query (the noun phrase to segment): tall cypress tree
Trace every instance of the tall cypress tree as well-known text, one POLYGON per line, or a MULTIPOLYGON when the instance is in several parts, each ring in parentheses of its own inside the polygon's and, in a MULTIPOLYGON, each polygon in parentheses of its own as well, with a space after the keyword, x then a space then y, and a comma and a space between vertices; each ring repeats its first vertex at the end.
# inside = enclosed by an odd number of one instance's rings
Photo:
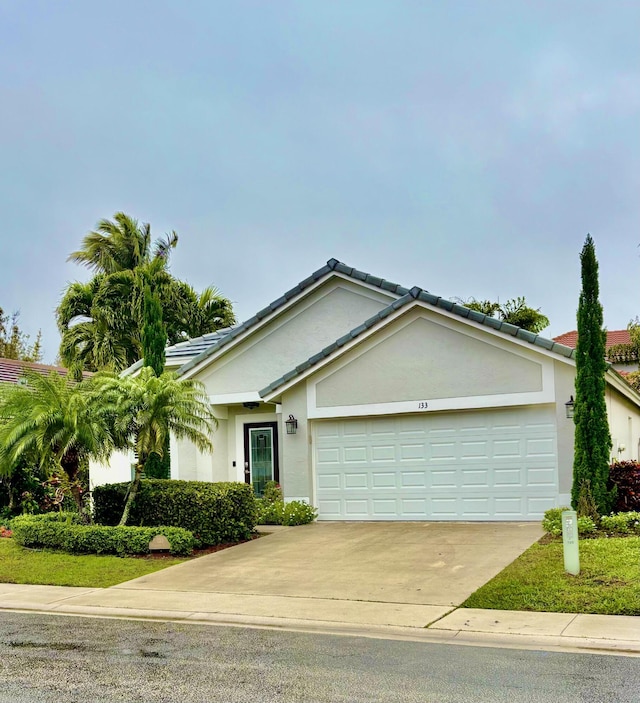
POLYGON ((164 371, 165 360, 165 347, 167 339, 166 329, 162 317, 162 307, 157 296, 147 283, 144 288, 143 295, 143 327, 141 336, 143 355, 143 365, 152 367, 157 377, 164 371))
MULTIPOLYGON (((144 324, 141 337, 143 352, 143 364, 152 368, 157 377, 162 374, 165 364, 165 347, 167 339, 166 329, 162 317, 162 307, 157 295, 147 283, 143 291, 143 318, 144 324)), ((145 464, 144 472, 148 478, 170 478, 170 463, 169 442, 166 441, 162 457, 154 453, 150 454, 145 464)))
POLYGON ((606 333, 603 327, 603 311, 599 299, 598 267, 593 239, 588 235, 580 255, 581 265, 582 285, 577 314, 578 339, 576 349, 575 407, 574 412, 575 434, 572 494, 572 505, 576 510, 582 493, 583 497, 590 491, 599 514, 607 514, 612 507, 614 496, 607 486, 609 471, 611 439, 607 415, 605 395, 605 374, 607 366, 605 359, 606 343, 606 333))

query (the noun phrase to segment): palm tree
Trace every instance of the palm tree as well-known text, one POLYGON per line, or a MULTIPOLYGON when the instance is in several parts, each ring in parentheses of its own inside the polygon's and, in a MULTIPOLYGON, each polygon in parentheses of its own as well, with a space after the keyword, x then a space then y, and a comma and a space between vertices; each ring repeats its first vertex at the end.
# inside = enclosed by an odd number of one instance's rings
POLYGON ((122 271, 132 271, 157 259, 168 261, 170 250, 177 245, 178 236, 174 231, 157 240, 151 246, 151 232, 149 223, 141 223, 122 212, 114 214, 114 221, 104 219, 99 222, 95 230, 85 236, 82 249, 72 253, 67 260, 85 265, 95 273, 108 275, 122 271))
POLYGON ((61 336, 60 357, 77 378, 82 369, 122 371, 142 357, 141 330, 143 326, 144 290, 146 285, 161 300, 168 343, 174 343, 228 326, 235 322, 230 302, 214 289, 206 289, 200 296, 187 284, 174 278, 168 270, 170 252, 177 245, 178 237, 174 231, 152 243, 150 225, 143 224, 123 213, 116 213, 113 221, 103 220, 84 238, 82 248, 70 255, 69 260, 85 265, 95 273, 88 283, 71 283, 57 308, 57 321, 61 336))
POLYGON ((72 384, 69 380, 55 372, 47 376, 25 370, 26 385, 6 385, 0 391, 0 475, 10 475, 23 459, 34 457, 43 469, 58 467, 68 476, 72 495, 82 515, 82 498, 77 476, 82 463, 90 458, 106 460, 114 448, 114 437, 110 429, 110 420, 96 394, 90 391, 90 383, 72 384))
POLYGON ((143 367, 138 375, 121 377, 110 374, 98 374, 92 381, 107 413, 114 419, 113 432, 117 444, 121 446, 127 443, 134 449, 136 457, 135 472, 119 525, 126 525, 132 504, 135 499, 146 461, 152 453, 162 456, 170 433, 178 439, 188 439, 200 450, 209 452, 212 448, 210 435, 217 422, 212 414, 204 388, 200 383, 191 379, 179 379, 176 374, 165 372, 158 377, 151 367, 143 367))

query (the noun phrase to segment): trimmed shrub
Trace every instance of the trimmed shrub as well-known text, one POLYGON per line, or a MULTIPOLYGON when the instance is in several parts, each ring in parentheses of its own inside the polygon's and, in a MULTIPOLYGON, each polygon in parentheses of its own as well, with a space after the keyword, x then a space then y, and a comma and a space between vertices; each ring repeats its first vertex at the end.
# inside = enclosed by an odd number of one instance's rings
POLYGON ((614 510, 618 512, 629 511, 640 511, 640 463, 636 461, 623 461, 611 463, 609 478, 612 485, 617 487, 617 491, 616 502, 614 510))
POLYGON ((263 498, 261 499, 257 499, 258 513, 257 523, 261 525, 278 525, 282 524, 284 509, 284 502, 280 500, 269 502, 263 498))
POLYGON ((303 501, 291 501, 285 504, 282 519, 282 524, 292 526, 306 524, 313 522, 317 517, 317 509, 303 501))
MULTIPOLYGON (((155 526, 168 525, 183 528, 193 533, 198 547, 249 539, 257 522, 257 505, 251 486, 237 482, 220 482, 216 483, 157 479, 142 479, 128 522, 140 526, 155 526)), ((93 491, 95 521, 105 525, 117 525, 122 514, 129 483, 119 483, 96 487, 93 491)))
MULTIPOLYGON (((547 510, 544 515, 542 526, 545 531, 556 537, 562 535, 562 512, 566 510, 572 510, 568 507, 560 507, 547 510)), ((596 532, 597 526, 593 519, 587 516, 580 516, 577 521, 578 535, 589 534, 596 532)))
POLYGON ((123 555, 149 554, 149 543, 153 537, 159 534, 166 536, 171 546, 170 553, 177 555, 189 555, 193 549, 195 540, 192 533, 181 528, 161 526, 155 527, 116 527, 97 525, 83 525, 39 518, 46 516, 24 516, 15 520, 13 524, 13 538, 23 547, 56 549, 72 553, 112 554, 123 555))
POLYGON ((31 514, 26 514, 14 517, 11 521, 11 527, 22 522, 36 521, 41 522, 48 522, 69 524, 82 524, 82 518, 78 512, 63 512, 57 511, 55 512, 44 513, 35 515, 31 514))
POLYGON ((630 533, 640 534, 640 512, 633 511, 629 512, 622 512, 608 516, 602 516, 600 521, 602 529, 609 532, 620 534, 632 534, 630 533))
POLYGON ((291 501, 286 503, 282 500, 269 501, 265 498, 261 499, 257 499, 258 507, 258 524, 265 525, 284 525, 291 526, 307 524, 314 521, 317 517, 317 509, 303 501, 291 501))

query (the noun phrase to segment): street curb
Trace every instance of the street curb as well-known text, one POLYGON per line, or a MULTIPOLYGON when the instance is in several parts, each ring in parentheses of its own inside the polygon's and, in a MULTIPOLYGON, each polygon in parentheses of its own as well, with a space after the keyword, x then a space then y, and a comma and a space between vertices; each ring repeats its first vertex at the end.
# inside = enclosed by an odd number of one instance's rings
POLYGON ((640 657, 640 642, 623 640, 586 638, 561 635, 498 634, 489 632, 406 627, 345 624, 316 620, 303 620, 210 613, 144 610, 121 608, 106 608, 87 606, 60 605, 46 609, 34 604, 16 602, 9 606, 0 605, 0 611, 73 617, 92 617, 141 621, 166 622, 189 625, 241 627, 331 635, 361 637, 466 646, 553 651, 640 657))

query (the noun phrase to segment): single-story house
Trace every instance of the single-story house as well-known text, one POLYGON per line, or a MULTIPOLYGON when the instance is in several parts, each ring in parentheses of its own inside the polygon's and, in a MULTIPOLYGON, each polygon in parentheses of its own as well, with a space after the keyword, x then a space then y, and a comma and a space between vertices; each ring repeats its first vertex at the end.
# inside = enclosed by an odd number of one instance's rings
MULTIPOLYGON (((623 374, 638 371, 639 365, 638 353, 636 348, 632 343, 629 329, 623 330, 606 330, 605 352, 607 360, 615 370, 623 374)), ((575 349, 577 345, 578 333, 576 329, 553 338, 553 341, 575 349)))
MULTIPOLYGON (((417 287, 409 289, 332 260, 241 325, 167 348, 167 367, 204 384, 219 424, 212 437, 215 451, 203 454, 188 442, 171 442, 172 478, 211 481, 251 481, 259 492, 267 479, 279 480, 286 499, 305 499, 318 508, 320 520, 539 520, 547 508, 570 503, 574 426, 566 411, 574 393, 575 353, 571 348, 444 299, 417 287)), ((609 420, 618 458, 636 456, 640 427, 640 396, 611 367, 606 374, 609 420)), ((92 466, 91 485, 131 479, 131 457, 120 454, 107 466, 92 466)), ((125 372, 135 374, 140 362, 125 372)))

